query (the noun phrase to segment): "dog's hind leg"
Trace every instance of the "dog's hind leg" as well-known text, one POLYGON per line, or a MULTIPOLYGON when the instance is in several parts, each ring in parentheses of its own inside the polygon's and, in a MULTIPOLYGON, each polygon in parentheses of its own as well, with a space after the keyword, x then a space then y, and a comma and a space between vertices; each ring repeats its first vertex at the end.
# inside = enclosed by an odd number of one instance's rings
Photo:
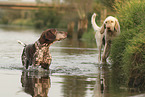
POLYGON ((98 50, 99 52, 98 59, 99 64, 101 60, 101 45, 102 47, 101 43, 98 47, 99 49, 98 50))
POLYGON ((96 42, 99 54, 98 55, 98 60, 99 64, 101 60, 101 54, 102 44, 103 40, 102 42, 103 38, 103 34, 97 33, 96 31, 95 39, 96 37, 96 42))
POLYGON ((29 63, 28 59, 27 58, 25 49, 24 47, 23 52, 21 57, 22 63, 25 69, 28 69, 29 63))
POLYGON ((27 70, 29 66, 29 61, 27 59, 25 67, 27 70))

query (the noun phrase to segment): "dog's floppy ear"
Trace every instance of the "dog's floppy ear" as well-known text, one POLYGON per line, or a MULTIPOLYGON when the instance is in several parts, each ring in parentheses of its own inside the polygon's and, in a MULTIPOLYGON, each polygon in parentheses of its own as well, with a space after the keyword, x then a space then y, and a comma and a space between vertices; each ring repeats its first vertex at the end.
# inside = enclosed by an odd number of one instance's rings
POLYGON ((49 41, 50 42, 54 41, 56 38, 56 33, 57 33, 56 29, 48 29, 44 31, 41 35, 39 39, 39 41, 41 44, 45 43, 49 41))
POLYGON ((46 29, 48 30, 44 31, 43 39, 44 37, 44 39, 52 41, 55 40, 56 36, 56 29, 46 29))
POLYGON ((116 19, 115 24, 114 28, 115 30, 116 31, 120 32, 120 26, 118 21, 116 19))
POLYGON ((106 26, 104 22, 101 28, 100 33, 103 34, 106 28, 106 26))

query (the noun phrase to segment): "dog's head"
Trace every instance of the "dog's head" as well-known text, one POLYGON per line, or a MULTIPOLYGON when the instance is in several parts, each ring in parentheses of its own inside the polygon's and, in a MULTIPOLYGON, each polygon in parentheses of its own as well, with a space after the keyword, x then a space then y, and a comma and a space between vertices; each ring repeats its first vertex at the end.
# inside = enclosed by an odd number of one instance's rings
POLYGON ((118 20, 114 17, 110 16, 106 18, 101 28, 101 31, 100 31, 102 35, 106 29, 108 31, 110 32, 114 32, 115 31, 120 32, 120 26, 118 20))
POLYGON ((58 41, 66 38, 67 36, 67 32, 59 31, 58 31, 55 29, 47 29, 47 30, 43 32, 39 39, 39 41, 41 44, 45 43, 49 44, 55 41, 58 41))

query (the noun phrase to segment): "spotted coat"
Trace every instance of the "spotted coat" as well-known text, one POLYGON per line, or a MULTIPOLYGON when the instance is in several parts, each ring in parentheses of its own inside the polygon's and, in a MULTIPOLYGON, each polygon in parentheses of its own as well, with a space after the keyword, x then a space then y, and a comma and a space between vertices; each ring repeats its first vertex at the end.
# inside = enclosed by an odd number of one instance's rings
POLYGON ((48 68, 51 63, 52 60, 49 50, 50 43, 49 45, 45 44, 42 45, 38 42, 40 41, 36 41, 35 43, 36 51, 34 55, 33 65, 36 66, 42 66, 44 64, 48 66, 48 68))

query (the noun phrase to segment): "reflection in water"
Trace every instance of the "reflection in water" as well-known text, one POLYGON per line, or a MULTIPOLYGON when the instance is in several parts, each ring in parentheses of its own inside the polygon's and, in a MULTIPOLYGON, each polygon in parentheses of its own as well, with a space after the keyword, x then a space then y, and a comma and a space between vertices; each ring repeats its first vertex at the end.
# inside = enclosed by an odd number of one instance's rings
POLYGON ((64 79, 62 88, 64 95, 63 93, 63 97, 92 97, 90 96, 86 96, 90 89, 91 91, 93 88, 94 83, 95 85, 95 81, 93 79, 95 78, 89 78, 86 76, 64 76, 64 79))
POLYGON ((24 92, 28 93, 29 94, 33 97, 49 97, 47 96, 49 91, 50 85, 50 77, 47 75, 41 74, 39 75, 38 73, 33 75, 33 72, 29 72, 23 71, 21 77, 21 81, 23 89, 24 87, 24 92))
POLYGON ((64 83, 65 83, 63 87, 64 89, 63 88, 64 92, 64 97, 84 97, 86 88, 85 89, 86 85, 87 84, 84 84, 82 80, 80 80, 82 79, 77 76, 70 77, 72 76, 69 77, 64 79, 64 83))
POLYGON ((109 81, 110 83, 109 76, 109 69, 107 65, 101 65, 103 66, 99 66, 98 69, 98 75, 96 81, 96 83, 94 87, 94 93, 93 97, 110 97, 109 94, 109 81))

